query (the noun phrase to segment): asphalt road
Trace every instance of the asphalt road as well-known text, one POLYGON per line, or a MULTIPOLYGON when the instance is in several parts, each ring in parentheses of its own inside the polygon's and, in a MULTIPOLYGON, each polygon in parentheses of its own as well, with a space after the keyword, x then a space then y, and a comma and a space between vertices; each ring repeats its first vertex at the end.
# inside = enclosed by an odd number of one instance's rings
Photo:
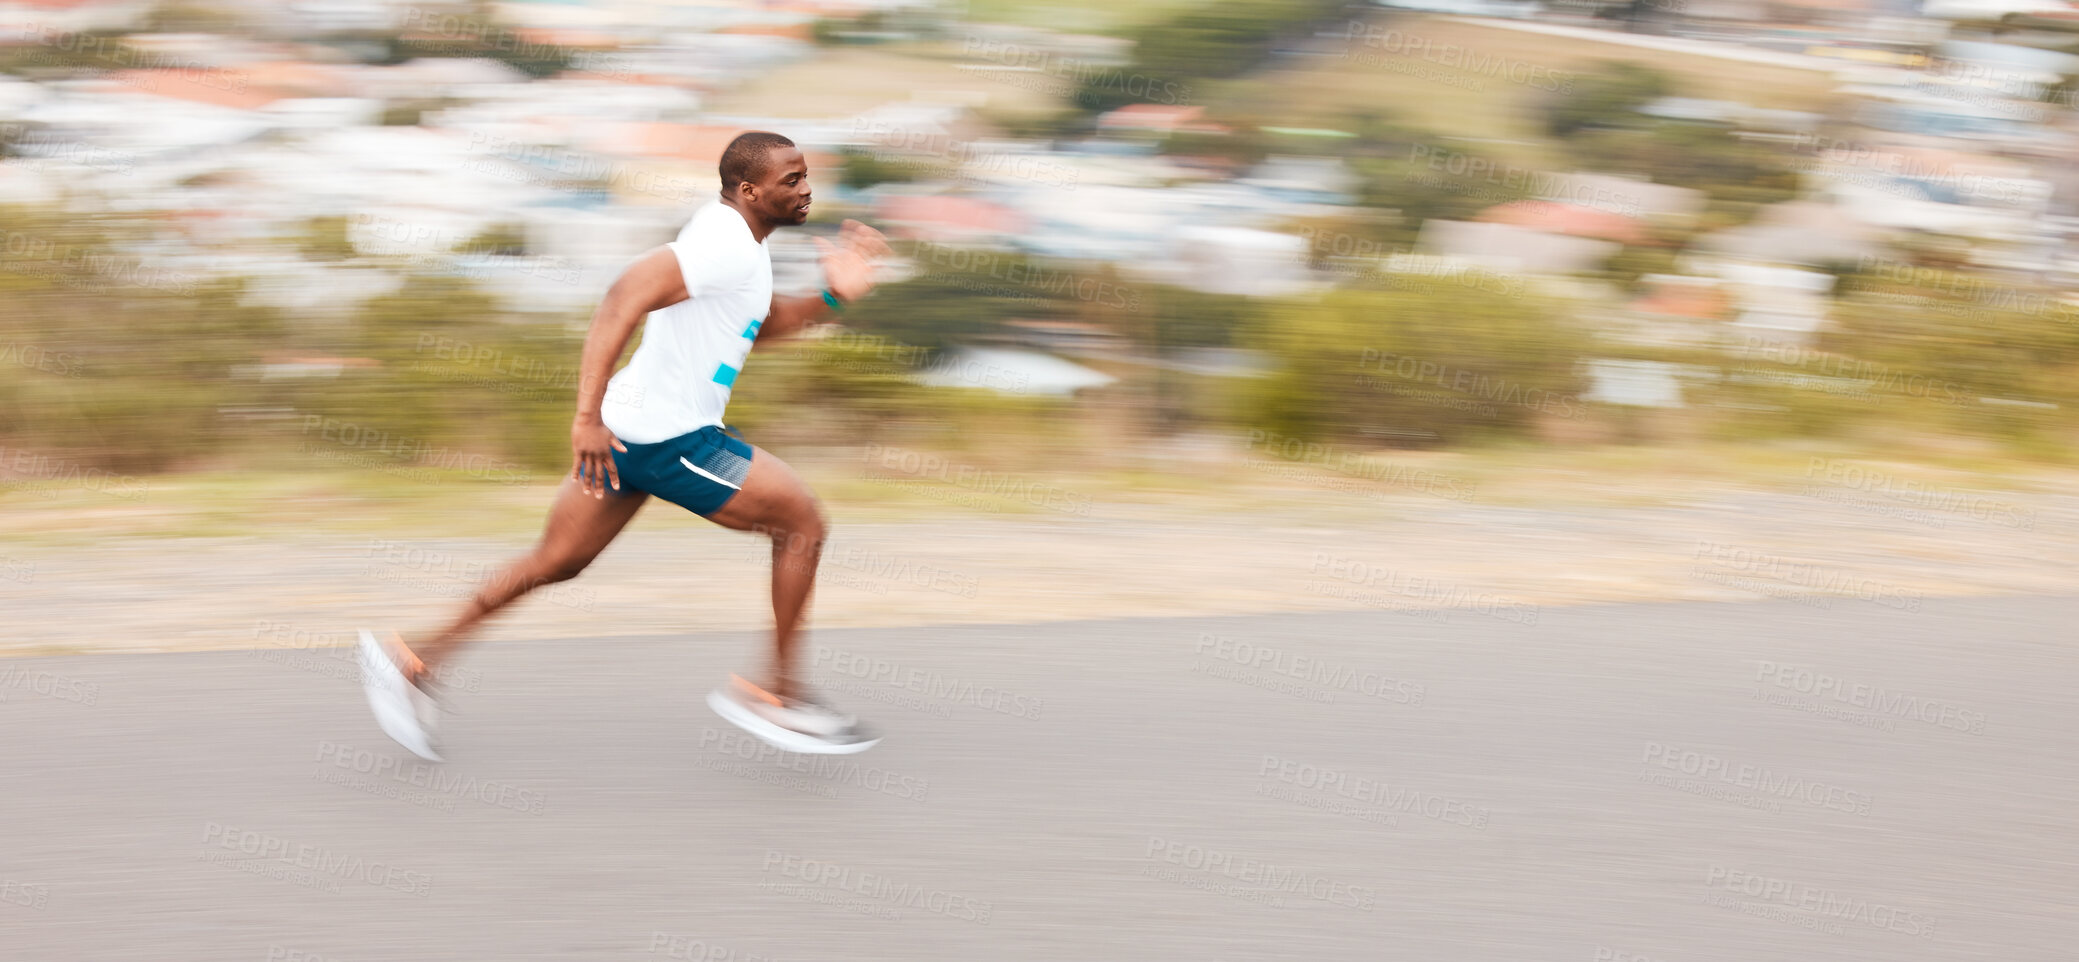
POLYGON ((1847 960, 2068 960, 2079 941, 2079 710, 2072 707, 2074 598, 1923 601, 1915 612, 1859 601, 1629 606, 1449 613, 1443 622, 1393 613, 819 632, 816 673, 828 693, 889 731, 881 748, 843 760, 766 755, 710 715, 700 697, 757 642, 750 634, 487 645, 467 656, 442 766, 420 766, 376 731, 343 652, 318 649, 0 660, 0 957, 12 960, 999 960, 1847 960))

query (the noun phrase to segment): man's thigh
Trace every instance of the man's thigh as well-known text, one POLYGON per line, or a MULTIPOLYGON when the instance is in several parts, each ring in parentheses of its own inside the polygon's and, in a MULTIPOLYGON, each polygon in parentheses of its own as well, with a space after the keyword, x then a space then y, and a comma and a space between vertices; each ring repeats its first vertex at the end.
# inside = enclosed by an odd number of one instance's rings
POLYGON ((796 530, 813 522, 820 523, 820 507, 810 489, 788 464, 764 449, 753 446, 753 455, 748 473, 739 490, 718 510, 705 516, 710 520, 734 530, 796 530))

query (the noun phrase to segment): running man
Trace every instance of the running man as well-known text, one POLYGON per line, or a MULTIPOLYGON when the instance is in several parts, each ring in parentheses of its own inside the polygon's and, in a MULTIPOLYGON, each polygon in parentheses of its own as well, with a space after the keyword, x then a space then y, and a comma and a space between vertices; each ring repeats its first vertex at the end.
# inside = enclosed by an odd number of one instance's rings
POLYGON ((721 198, 697 211, 674 242, 643 255, 617 278, 594 314, 582 355, 572 442, 575 463, 556 495, 542 538, 531 551, 492 577, 445 628, 412 641, 360 631, 364 687, 381 729, 405 748, 428 760, 439 760, 433 740, 439 708, 427 693, 434 671, 453 657, 478 623, 536 587, 577 577, 624 527, 652 494, 726 527, 772 538, 773 660, 760 684, 737 676, 707 699, 716 713, 776 747, 805 753, 851 753, 871 748, 880 739, 850 717, 812 701, 797 681, 798 636, 827 528, 818 500, 785 462, 725 431, 723 414, 734 384, 754 343, 794 334, 841 304, 873 290, 876 260, 890 252, 878 231, 847 220, 835 245, 818 238, 826 287, 820 296, 775 297, 767 239, 777 228, 806 222, 812 197, 803 153, 786 136, 754 131, 735 138, 720 159, 721 198), (612 368, 645 316, 648 332, 623 371, 612 368))

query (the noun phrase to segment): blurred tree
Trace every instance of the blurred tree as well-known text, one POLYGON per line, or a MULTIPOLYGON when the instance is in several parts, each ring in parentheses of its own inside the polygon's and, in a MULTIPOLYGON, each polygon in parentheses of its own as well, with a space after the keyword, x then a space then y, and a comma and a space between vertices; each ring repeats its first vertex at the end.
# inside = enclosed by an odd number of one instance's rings
POLYGON ((1305 35, 1315 22, 1337 16, 1343 8, 1343 0, 1227 0, 1188 8, 1171 17, 1142 26, 1133 32, 1134 54, 1131 63, 1118 68, 1089 68, 1073 98, 1078 109, 1103 113, 1131 103, 1180 104, 1198 102, 1195 86, 1205 80, 1240 76, 1258 67, 1272 55, 1281 41, 1305 35))
POLYGON ((165 0, 153 7, 147 15, 142 33, 199 33, 237 35, 242 32, 240 16, 235 9, 196 0, 165 0))
POLYGON ((523 225, 511 222, 498 222, 488 226, 457 248, 457 253, 463 254, 505 256, 521 256, 527 253, 527 242, 523 225))
POLYGON ((909 183, 917 180, 930 170, 924 163, 885 159, 870 151, 849 148, 841 151, 843 162, 843 184, 850 189, 863 189, 884 183, 909 183))
POLYGON ((1587 129, 1632 127, 1641 125, 1647 118, 1637 112, 1640 107, 1673 92, 1673 82, 1666 74, 1638 64, 1622 61, 1601 61, 1584 71, 1572 86, 1548 95, 1543 110, 1547 132, 1556 137, 1567 138, 1587 129))
POLYGON ((306 259, 322 262, 342 261, 354 257, 356 252, 349 238, 347 217, 329 215, 310 218, 304 222, 302 232, 296 243, 299 250, 306 259))
POLYGON ((1642 117, 1639 125, 1623 128, 1597 127, 1581 129, 1566 145, 1570 156, 1584 169, 1645 175, 1657 183, 1701 190, 1715 198, 1757 205, 1793 200, 1798 191, 1798 176, 1784 152, 1767 145, 1734 137, 1730 129, 1717 125, 1663 121, 1642 117))
POLYGON ((1272 375, 1249 382, 1244 416, 1248 424, 1295 437, 1337 441, 1425 438, 1445 444, 1525 432, 1540 414, 1568 417, 1580 409, 1576 364, 1587 344, 1586 336, 1561 318, 1553 306, 1484 275, 1469 273, 1442 277, 1411 276, 1387 290, 1345 290, 1330 294, 1318 304, 1282 302, 1265 311, 1244 342, 1272 357, 1278 365, 1272 375))

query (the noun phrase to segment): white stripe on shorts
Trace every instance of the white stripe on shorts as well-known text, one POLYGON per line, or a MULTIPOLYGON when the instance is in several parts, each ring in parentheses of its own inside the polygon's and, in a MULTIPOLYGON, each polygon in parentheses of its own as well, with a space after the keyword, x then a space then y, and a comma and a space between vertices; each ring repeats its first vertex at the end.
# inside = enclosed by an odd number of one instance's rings
POLYGON ((740 485, 731 482, 694 464, 682 456, 679 460, 688 469, 702 476, 735 490, 741 490, 740 485))

